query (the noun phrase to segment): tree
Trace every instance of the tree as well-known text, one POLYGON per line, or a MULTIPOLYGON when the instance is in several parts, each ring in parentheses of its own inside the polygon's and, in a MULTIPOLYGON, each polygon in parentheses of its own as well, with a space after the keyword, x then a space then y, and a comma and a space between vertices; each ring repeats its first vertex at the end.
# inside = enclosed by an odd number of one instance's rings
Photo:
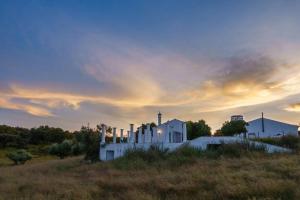
POLYGON ((81 143, 77 142, 73 144, 71 148, 72 154, 76 156, 77 155, 78 155, 82 154, 85 150, 86 149, 85 145, 84 145, 81 143))
POLYGON ((188 121, 186 122, 187 128, 187 136, 188 140, 191 140, 198 137, 203 136, 207 136, 211 135, 211 129, 206 123, 204 120, 200 120, 197 122, 188 121))
POLYGON ((220 129, 219 129, 215 131, 214 136, 222 136, 222 133, 220 129))
POLYGON ((46 126, 41 126, 37 128, 32 128, 30 131, 31 135, 30 142, 32 144, 43 144, 56 143, 60 143, 65 140, 68 134, 69 134, 68 132, 61 129, 62 128, 57 128, 46 126))
MULTIPOLYGON (((81 144, 84 148, 85 156, 85 160, 89 160, 93 162, 99 160, 100 141, 100 137, 101 125, 97 125, 96 129, 92 129, 88 127, 84 126, 82 126, 80 131, 75 132, 75 137, 77 142, 81 143, 81 144)), ((112 129, 111 127, 107 126, 107 133, 111 133, 112 129)), ((106 137, 106 141, 112 139, 111 137, 107 136, 106 137)))
POLYGON ((10 146, 11 143, 15 143, 17 139, 17 135, 9 134, 0 134, 0 148, 4 148, 8 146, 10 146))
POLYGON ((31 159, 32 157, 32 155, 28 152, 26 150, 20 149, 22 150, 19 150, 12 152, 8 154, 7 153, 7 157, 13 161, 14 161, 15 165, 22 164, 24 164, 26 161, 31 159))
POLYGON ((49 153, 53 155, 55 155, 59 157, 61 158, 59 159, 63 159, 67 156, 71 154, 72 146, 72 142, 69 140, 64 140, 62 143, 58 144, 57 143, 52 145, 49 149, 49 153))
POLYGON ((236 134, 246 133, 247 131, 246 126, 247 124, 248 123, 243 120, 240 120, 236 121, 227 121, 225 122, 220 130, 221 130, 221 134, 224 136, 232 136, 236 134))

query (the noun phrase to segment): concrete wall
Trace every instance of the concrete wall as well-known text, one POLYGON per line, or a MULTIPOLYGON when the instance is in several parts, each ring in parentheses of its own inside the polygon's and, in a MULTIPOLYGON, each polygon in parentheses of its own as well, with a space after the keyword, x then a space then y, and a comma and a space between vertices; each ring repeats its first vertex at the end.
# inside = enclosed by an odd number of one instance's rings
MULTIPOLYGON (((99 158, 104 161, 107 160, 106 156, 106 152, 109 151, 113 151, 114 153, 114 159, 118 158, 124 155, 125 152, 129 149, 141 149, 148 150, 152 145, 158 147, 162 149, 168 149, 169 151, 173 151, 180 147, 184 145, 188 145, 199 149, 206 150, 209 144, 220 144, 224 143, 226 144, 240 142, 240 143, 245 141, 241 138, 237 137, 200 137, 193 140, 188 141, 184 143, 146 143, 142 144, 134 143, 135 144, 127 143, 120 143, 114 144, 114 143, 102 145, 101 144, 99 158)), ((283 152, 291 152, 291 150, 277 146, 259 142, 249 141, 247 141, 255 145, 259 146, 263 145, 268 153, 283 152)))
MULTIPOLYGON (((209 144, 219 144, 226 143, 224 144, 237 143, 241 143, 246 141, 241 138, 237 137, 200 137, 190 141, 189 140, 187 144, 190 146, 204 150, 206 150, 209 144)), ((266 152, 271 153, 281 152, 282 153, 287 152, 291 152, 291 150, 286 148, 281 147, 260 142, 256 142, 248 140, 247 141, 251 144, 253 144, 257 146, 263 146, 266 148, 266 152)))
POLYGON ((129 149, 142 149, 147 150, 152 146, 157 146, 158 148, 165 149, 172 151, 184 144, 182 143, 171 143, 167 144, 163 143, 147 143, 141 144, 137 143, 131 144, 133 143, 112 143, 108 144, 101 144, 100 146, 99 159, 104 161, 107 160, 106 153, 108 151, 113 151, 114 153, 114 159, 118 158, 124 155, 125 152, 129 149))

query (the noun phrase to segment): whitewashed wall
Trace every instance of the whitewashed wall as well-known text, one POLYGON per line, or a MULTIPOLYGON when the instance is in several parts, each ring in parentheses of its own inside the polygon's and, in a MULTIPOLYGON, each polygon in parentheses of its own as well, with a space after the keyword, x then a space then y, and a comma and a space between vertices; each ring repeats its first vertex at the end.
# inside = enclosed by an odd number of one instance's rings
POLYGON ((292 135, 297 136, 298 134, 298 126, 284 123, 268 119, 265 118, 264 121, 264 133, 262 130, 262 119, 260 118, 249 122, 248 121, 249 126, 247 126, 248 135, 255 134, 256 137, 261 137, 259 138, 268 137, 275 137, 278 135, 292 135))

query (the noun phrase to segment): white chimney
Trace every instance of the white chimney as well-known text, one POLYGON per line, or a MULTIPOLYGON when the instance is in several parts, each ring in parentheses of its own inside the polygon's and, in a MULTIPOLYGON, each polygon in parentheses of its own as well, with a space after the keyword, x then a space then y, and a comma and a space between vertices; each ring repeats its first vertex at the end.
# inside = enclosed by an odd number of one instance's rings
POLYGON ((101 127, 102 131, 101 129, 102 133, 101 143, 104 144, 105 143, 106 131, 106 125, 102 124, 102 129, 101 127))
POLYGON ((162 115, 159 111, 158 116, 158 126, 162 125, 161 124, 162 115))
POLYGON ((150 125, 148 122, 147 127, 145 134, 145 143, 151 143, 151 132, 150 125))
POLYGON ((130 131, 127 131, 127 143, 130 143, 130 131))
POLYGON ((113 131, 113 143, 116 143, 116 128, 114 126, 113 131))
POLYGON ((120 143, 123 143, 123 133, 124 129, 120 129, 120 143))
POLYGON ((139 144, 143 143, 143 139, 142 136, 143 138, 142 133, 142 126, 138 128, 138 142, 139 144))
POLYGON ((130 124, 130 135, 131 141, 129 142, 134 143, 135 143, 135 139, 134 128, 134 124, 130 124))

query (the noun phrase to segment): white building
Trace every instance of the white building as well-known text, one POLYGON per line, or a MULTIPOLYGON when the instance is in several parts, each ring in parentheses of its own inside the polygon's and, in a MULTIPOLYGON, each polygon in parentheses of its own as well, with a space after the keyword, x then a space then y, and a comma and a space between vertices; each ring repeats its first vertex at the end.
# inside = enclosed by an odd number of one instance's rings
POLYGON ((121 129, 120 134, 120 143, 116 143, 116 128, 113 128, 113 143, 105 143, 106 129, 105 125, 102 126, 101 141, 100 148, 100 152, 99 156, 100 160, 111 160, 119 157, 123 155, 129 149, 136 149, 141 148, 146 150, 147 149, 154 145, 162 148, 171 150, 178 147, 187 141, 187 134, 186 123, 182 121, 175 119, 166 122, 161 125, 161 113, 158 113, 158 126, 151 129, 149 122, 145 130, 142 129, 142 126, 138 128, 137 135, 137 141, 136 138, 136 133, 134 130, 134 125, 130 123, 130 130, 128 131, 126 143, 123 143, 124 140, 123 129, 121 129))
MULTIPOLYGON (((161 124, 161 113, 158 114, 158 126, 151 129, 150 124, 147 124, 145 131, 140 126, 137 132, 134 131, 134 125, 130 123, 130 128, 125 138, 123 129, 120 130, 120 143, 117 143, 116 136, 116 128, 113 128, 113 143, 105 143, 106 130, 106 126, 102 125, 101 141, 100 146, 99 159, 104 161, 108 160, 112 160, 117 158, 123 156, 126 151, 130 149, 142 149, 146 150, 153 146, 163 149, 174 150, 184 145, 188 145, 197 148, 205 150, 211 145, 219 145, 223 143, 245 142, 243 137, 200 137, 187 141, 187 130, 185 122, 175 119, 161 124)), ((276 137, 290 134, 297 136, 298 134, 298 126, 284 123, 268 119, 261 118, 248 122, 247 131, 247 137, 276 137)), ((290 150, 285 148, 253 141, 248 141, 255 145, 262 145, 266 147, 266 151, 270 153, 279 152, 290 152, 290 150)))
POLYGON ((244 120, 242 115, 235 115, 231 116, 231 121, 239 121, 244 120))
POLYGON ((256 137, 260 138, 271 137, 280 137, 285 135, 289 135, 298 136, 298 130, 299 126, 285 123, 283 122, 273 120, 264 118, 262 114, 262 117, 248 122, 248 125, 246 126, 247 130, 247 133, 248 137, 256 137))

